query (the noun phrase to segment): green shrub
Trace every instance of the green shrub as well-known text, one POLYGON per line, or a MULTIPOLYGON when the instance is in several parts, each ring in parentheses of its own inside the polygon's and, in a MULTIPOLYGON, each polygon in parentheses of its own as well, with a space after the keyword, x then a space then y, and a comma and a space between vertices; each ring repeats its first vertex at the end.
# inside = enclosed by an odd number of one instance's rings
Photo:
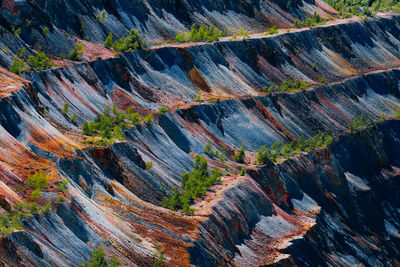
POLYGON ((112 32, 110 32, 106 39, 104 43, 104 46, 107 48, 111 48, 113 44, 113 36, 112 32))
POLYGON ((39 51, 36 55, 30 55, 28 58, 28 64, 33 68, 37 70, 45 70, 50 68, 53 67, 53 60, 47 56, 44 52, 39 51))
POLYGON ((317 64, 315 61, 312 65, 312 68, 315 72, 317 68, 317 64))
POLYGON ((197 92, 197 95, 194 100, 196 102, 202 102, 203 100, 201 95, 201 91, 199 89, 197 92))
POLYGON ((96 17, 101 24, 104 24, 106 19, 106 11, 103 9, 96 17))
POLYGON ((296 28, 307 27, 322 25, 326 23, 326 20, 322 21, 320 15, 315 12, 314 13, 313 17, 307 17, 305 21, 303 22, 300 21, 296 19, 294 22, 294 25, 296 28))
POLYGON ((150 171, 151 170, 153 166, 153 162, 151 161, 147 162, 145 162, 145 167, 147 171, 150 171))
POLYGON ((48 187, 48 183, 47 176, 45 172, 35 172, 35 173, 29 176, 27 186, 31 188, 36 190, 37 189, 42 190, 48 187))
POLYGON ((0 215, 0 231, 1 235, 6 235, 11 233, 15 231, 16 230, 22 230, 23 228, 22 223, 21 225, 21 220, 24 216, 21 212, 11 213, 13 212, 8 212, 4 215, 0 215))
MULTIPOLYGON (((36 55, 30 55, 28 58, 27 63, 33 68, 37 70, 44 70, 52 67, 53 66, 53 62, 51 58, 48 58, 44 52, 39 51, 36 55)), ((21 75, 22 71, 27 71, 30 69, 28 65, 27 66, 25 62, 26 56, 26 49, 24 48, 18 53, 17 53, 11 66, 10 69, 11 72, 21 75)), ((38 47, 38 51, 42 48, 38 47)))
POLYGON ((84 24, 82 20, 78 23, 80 24, 79 27, 80 25, 79 30, 80 34, 83 34, 84 30, 84 24))
POLYGON ((294 92, 303 90, 307 89, 310 85, 310 83, 298 79, 294 80, 284 80, 280 86, 278 86, 274 83, 269 87, 264 86, 262 89, 265 92, 271 94, 269 93, 276 92, 294 92))
POLYGON ((394 115, 393 116, 394 119, 396 119, 400 118, 400 108, 397 108, 395 111, 394 115))
POLYGON ((147 124, 149 124, 153 122, 154 118, 153 114, 151 113, 148 114, 148 115, 143 118, 143 122, 147 124))
POLYGON ((92 251, 92 254, 90 260, 85 264, 83 263, 78 266, 82 267, 116 267, 120 266, 120 259, 114 256, 110 257, 106 257, 106 256, 103 245, 99 245, 97 248, 92 251))
POLYGON ((233 160, 239 163, 245 163, 245 147, 243 144, 240 149, 239 148, 238 153, 235 154, 233 159, 235 159, 233 160))
POLYGON ((69 104, 68 103, 64 103, 62 111, 62 114, 67 115, 68 115, 69 108, 69 104))
MULTIPOLYGON (((132 108, 128 108, 125 112, 120 110, 116 107, 115 105, 111 111, 108 105, 104 110, 103 114, 97 116, 95 120, 91 122, 88 122, 85 120, 82 126, 82 130, 85 135, 95 137, 100 137, 100 140, 92 142, 98 145, 107 145, 112 143, 116 140, 122 140, 124 137, 122 133, 127 128, 136 124, 140 122, 139 112, 133 113, 132 108)), ((151 116, 147 116, 144 120, 148 123, 151 122, 153 118, 151 113, 151 116)))
POLYGON ((301 49, 302 48, 298 48, 296 52, 296 56, 300 56, 302 52, 301 49))
POLYGON ((73 113, 71 117, 71 121, 73 124, 77 124, 77 114, 75 113, 73 113))
POLYGON ((212 147, 212 143, 209 141, 208 140, 204 148, 204 153, 210 156, 214 155, 214 153, 212 147))
POLYGON ((352 14, 347 12, 343 12, 341 16, 342 19, 352 18, 350 17, 354 16, 352 14))
POLYGON ((158 109, 158 113, 162 114, 169 111, 171 109, 168 107, 162 106, 164 107, 161 107, 158 109))
POLYGON ((131 29, 131 30, 128 36, 124 38, 124 37, 121 38, 115 41, 113 45, 113 49, 117 51, 123 52, 132 51, 139 49, 145 48, 145 43, 143 39, 142 40, 142 36, 137 29, 131 29))
POLYGON ((307 140, 302 137, 293 140, 285 145, 280 141, 273 144, 270 149, 265 146, 267 145, 262 146, 258 151, 256 163, 258 164, 265 164, 269 162, 273 163, 278 161, 281 158, 287 158, 303 152, 311 151, 311 150, 323 147, 326 147, 333 142, 333 137, 321 132, 317 134, 312 138, 307 140))
POLYGON ((47 37, 49 30, 49 28, 48 27, 44 27, 42 33, 44 37, 47 37))
POLYGON ((39 212, 39 208, 36 202, 32 202, 31 204, 30 202, 29 211, 31 214, 35 214, 39 212))
POLYGON ((65 192, 67 188, 68 184, 68 180, 65 178, 63 178, 61 182, 57 184, 57 187, 58 191, 63 192, 65 192))
POLYGON ((39 189, 37 189, 33 191, 32 190, 31 197, 34 201, 35 200, 39 198, 41 194, 41 190, 39 189))
POLYGON ((56 203, 61 203, 65 201, 65 198, 63 196, 59 196, 56 201, 56 203))
POLYGON ((385 115, 384 114, 380 114, 382 115, 378 118, 377 122, 378 120, 378 123, 383 123, 385 120, 385 115))
POLYGON ((19 37, 21 33, 21 28, 19 28, 15 29, 14 26, 12 27, 14 34, 15 37, 19 37))
POLYGON ((84 52, 84 48, 82 43, 80 43, 76 45, 68 55, 68 59, 74 61, 80 61, 83 53, 84 52))
POLYGON ((241 28, 240 27, 238 36, 243 38, 243 40, 250 38, 250 34, 243 28, 241 28))
POLYGON ((375 124, 374 120, 370 117, 368 115, 368 117, 364 114, 359 115, 361 116, 355 116, 352 121, 349 125, 348 128, 350 133, 353 134, 364 129, 375 126, 375 124))
POLYGON ((326 2, 334 8, 339 11, 343 18, 348 18, 354 15, 359 15, 374 16, 373 11, 381 11, 386 12, 391 11, 395 12, 399 9, 400 5, 398 1, 376 0, 367 1, 359 0, 327 0, 326 2))
POLYGON ((273 27, 269 28, 265 34, 266 35, 270 35, 279 33, 278 32, 278 30, 276 26, 271 26, 273 27))
POLYGON ((51 203, 47 203, 41 207, 41 211, 45 213, 46 213, 50 212, 51 208, 51 203))
POLYGON ((246 172, 244 168, 242 168, 240 172, 240 176, 245 176, 246 172))
POLYGON ((21 59, 16 56, 15 58, 14 56, 14 60, 11 65, 9 70, 14 73, 20 75, 21 75, 22 71, 26 70, 25 69, 25 64, 24 59, 21 59))
POLYGON ((216 28, 212 26, 208 28, 206 26, 202 25, 198 28, 196 24, 193 24, 189 33, 183 33, 179 32, 175 38, 175 43, 194 42, 210 42, 217 41, 222 37, 226 36, 227 32, 225 31, 220 31, 216 29, 216 28))

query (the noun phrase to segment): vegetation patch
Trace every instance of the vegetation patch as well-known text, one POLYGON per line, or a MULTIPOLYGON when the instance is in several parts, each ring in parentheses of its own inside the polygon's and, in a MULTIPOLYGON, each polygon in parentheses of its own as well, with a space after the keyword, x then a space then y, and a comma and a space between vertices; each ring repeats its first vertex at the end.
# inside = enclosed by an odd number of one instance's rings
POLYGON ((320 16, 320 15, 315 12, 313 16, 314 17, 307 17, 305 21, 302 22, 296 19, 294 22, 294 26, 297 28, 306 27, 317 26, 321 25, 326 24, 327 20, 322 20, 320 16))
MULTIPOLYGON (((19 191, 22 193, 24 191, 27 195, 30 190, 31 192, 21 203, 16 203, 15 208, 7 210, 6 214, 0 215, 0 234, 5 235, 9 234, 17 230, 23 230, 23 227, 21 221, 25 218, 37 213, 42 212, 46 213, 50 211, 52 206, 50 202, 46 203, 41 206, 38 205, 37 200, 41 197, 41 192, 49 187, 49 181, 47 176, 45 172, 36 172, 29 176, 28 180, 23 189, 20 187, 19 191)), ((58 188, 58 192, 65 192, 68 184, 68 180, 64 179, 63 180, 58 188)))
POLYGON ((245 147, 243 144, 241 147, 235 155, 234 154, 233 160, 239 163, 240 163, 244 164, 245 162, 245 147))
POLYGON ((224 162, 226 159, 227 152, 226 150, 226 146, 225 148, 224 144, 220 150, 216 150, 214 151, 212 147, 212 143, 209 141, 208 140, 204 148, 204 153, 209 156, 219 158, 221 162, 224 162))
POLYGON ((192 171, 183 173, 181 177, 182 193, 176 188, 171 191, 168 197, 164 197, 163 202, 163 207, 173 210, 181 209, 185 213, 193 215, 194 211, 190 206, 197 197, 204 196, 206 193, 208 188, 220 181, 222 174, 222 170, 218 168, 213 168, 209 174, 208 169, 208 164, 206 159, 204 156, 196 155, 194 162, 194 167, 192 171))
POLYGON ((125 136, 121 133, 128 128, 138 124, 142 122, 147 123, 151 123, 153 120, 153 115, 151 113, 142 119, 138 112, 134 113, 133 112, 132 108, 128 108, 127 110, 123 111, 114 106, 111 110, 110 106, 107 106, 102 114, 97 116, 95 120, 91 122, 84 121, 82 128, 83 133, 88 136, 91 136, 92 138, 85 141, 96 145, 103 146, 111 144, 118 140, 123 140, 125 136))
POLYGON ((103 9, 96 17, 98 21, 102 24, 104 24, 107 16, 106 15, 106 11, 103 9))
POLYGON ((326 147, 333 142, 333 137, 321 132, 316 135, 310 139, 306 139, 302 137, 295 139, 288 143, 284 144, 280 141, 273 144, 271 148, 267 148, 266 145, 263 146, 259 149, 257 157, 257 164, 264 164, 268 162, 274 163, 283 158, 288 158, 292 156, 319 148, 326 147))
POLYGON ((84 48, 82 43, 78 43, 72 50, 68 55, 68 59, 74 61, 80 61, 83 53, 84 52, 84 48))
POLYGON ((277 34, 278 32, 278 30, 276 26, 272 26, 272 27, 268 29, 265 33, 265 35, 270 35, 277 34))
POLYGON ((295 92, 307 89, 311 84, 311 83, 303 81, 299 79, 295 79, 297 80, 286 80, 282 82, 280 86, 279 86, 274 83, 269 87, 265 86, 262 89, 262 91, 268 94, 275 92, 295 92))
POLYGON ((118 39, 113 42, 113 35, 111 31, 104 43, 104 46, 108 48, 112 48, 116 51, 121 52, 126 52, 133 51, 138 49, 142 49, 146 47, 146 43, 143 39, 142 35, 139 31, 139 30, 132 28, 134 29, 131 29, 128 36, 118 39))
POLYGON ((394 119, 396 119, 400 118, 400 108, 397 108, 395 111, 394 116, 393 114, 394 119))
POLYGON ((99 245, 97 248, 92 251, 92 254, 90 259, 86 264, 84 263, 79 264, 79 267, 119 267, 120 265, 120 259, 115 256, 109 257, 106 256, 103 245, 99 245))
POLYGON ((350 133, 353 134, 367 128, 375 127, 376 126, 376 122, 369 116, 364 115, 366 114, 362 114, 358 116, 355 116, 352 121, 349 125, 348 128, 350 133))
POLYGON ((326 2, 331 6, 340 12, 339 14, 344 18, 351 17, 351 15, 355 15, 374 16, 374 12, 386 12, 391 11, 396 12, 400 12, 400 1, 384 0, 372 0, 368 1, 362 0, 327 0, 326 2))
POLYGON ((218 39, 227 35, 227 31, 226 30, 222 31, 220 31, 213 26, 207 28, 206 26, 202 25, 198 26, 194 23, 191 28, 190 32, 186 33, 179 32, 175 38, 175 43, 197 42, 211 42, 220 40, 218 39))
POLYGON ((158 111, 159 114, 162 114, 171 110, 169 109, 171 108, 163 106, 159 108, 158 111))
POLYGON ((24 71, 28 71, 32 68, 36 70, 45 70, 50 68, 54 66, 52 58, 48 57, 44 52, 40 51, 40 46, 36 55, 31 55, 27 57, 26 56, 26 50, 25 48, 21 49, 21 51, 15 55, 14 60, 10 67, 10 71, 16 74, 20 75, 24 71))

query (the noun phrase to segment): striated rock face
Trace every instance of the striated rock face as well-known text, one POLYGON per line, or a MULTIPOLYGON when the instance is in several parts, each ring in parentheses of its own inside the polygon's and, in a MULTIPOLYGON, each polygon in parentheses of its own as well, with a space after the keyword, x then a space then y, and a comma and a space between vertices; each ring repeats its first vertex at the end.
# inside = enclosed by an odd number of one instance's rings
MULTIPOLYGON (((204 1, 182 0, 148 0, 142 1, 136 0, 130 1, 120 0, 100 1, 86 0, 82 1, 68 0, 47 1, 43 0, 26 1, 4 0, 2 4, 1 18, 9 23, 11 29, 11 25, 23 25, 29 29, 33 29, 32 33, 40 32, 40 27, 49 26, 57 32, 61 29, 81 37, 87 36, 96 42, 103 42, 110 31, 119 38, 128 33, 131 28, 138 28, 145 34, 147 41, 158 41, 167 38, 175 37, 178 31, 188 31, 193 23, 211 25, 221 29, 227 29, 234 32, 238 32, 240 27, 252 31, 261 31, 272 25, 283 25, 288 26, 292 25, 295 18, 303 20, 317 11, 323 15, 337 12, 322 2, 306 1, 292 1, 289 9, 287 0, 273 1, 246 1, 242 0, 234 1, 220 0, 216 1, 208 0, 204 1), (105 20, 101 22, 97 17, 104 9, 106 13, 105 20), (32 18, 32 23, 26 23, 25 18, 32 18)), ((36 39, 31 36, 31 40, 36 39)))
MULTIPOLYGON (((273 38, 253 39, 242 42, 224 42, 213 45, 203 45, 186 48, 166 48, 125 54, 121 57, 50 70, 32 74, 29 78, 38 94, 41 102, 48 111, 47 116, 72 128, 77 128, 59 113, 65 102, 69 103, 71 112, 77 114, 79 125, 85 119, 92 120, 98 114, 102 112, 105 106, 114 103, 123 108, 132 106, 143 115, 163 105, 174 107, 184 107, 195 98, 199 89, 204 99, 228 98, 258 94, 264 87, 290 79, 300 79, 318 84, 321 77, 325 77, 327 81, 339 81, 352 76, 398 66, 400 57, 398 49, 399 40, 395 38, 400 28, 398 16, 391 19, 386 19, 318 28, 307 31, 286 34, 273 38), (317 70, 312 70, 312 64, 317 62, 317 70), (295 55, 299 47, 302 54, 295 55), (336 46, 338 40, 344 45, 336 46)), ((359 84, 351 83, 360 90, 365 87, 365 81, 359 84)), ((386 88, 395 88, 395 84, 385 83, 386 88)))
MULTIPOLYGON (((345 135, 348 125, 357 114, 365 114, 375 119, 380 117, 391 118, 400 105, 399 82, 399 17, 395 17, 319 28, 262 39, 253 39, 240 42, 222 42, 185 48, 166 48, 128 53, 115 58, 69 66, 28 74, 25 81, 1 69, 0 128, 0 211, 4 212, 27 196, 17 190, 35 170, 48 170, 55 180, 65 178, 69 181, 65 202, 55 203, 51 211, 23 219, 24 230, 0 238, 0 260, 11 266, 75 266, 90 259, 92 249, 103 243, 108 254, 118 256, 126 266, 149 266, 153 264, 157 244, 162 243, 168 266, 259 266, 271 264, 294 265, 337 265, 396 266, 399 256, 398 179, 400 121, 391 120, 354 135, 345 135), (202 153, 207 140, 217 149, 226 146, 229 156, 244 143, 250 160, 261 146, 302 136, 309 137, 329 127, 335 135, 340 135, 329 148, 302 154, 279 163, 256 167, 250 164, 239 165, 229 160, 225 163, 234 169, 245 167, 248 174, 244 176, 233 175, 223 177, 222 182, 211 189, 205 199, 196 204, 196 216, 188 216, 158 207, 169 190, 180 185, 180 175, 193 167, 193 155, 202 153), (155 113, 154 123, 138 125, 123 132, 126 139, 106 147, 92 147, 82 142, 80 127, 85 119, 91 121, 109 105, 115 104, 124 109, 131 106, 142 115, 155 113), (299 92, 256 96, 264 86, 296 78, 315 83, 313 88, 299 92), (77 113, 77 124, 61 112, 64 103, 70 103, 70 114, 77 113), (205 100, 221 99, 212 103, 192 103, 199 89, 205 100), (156 110, 164 105, 171 107, 174 111, 156 115, 156 110), (318 83, 322 75, 327 79, 326 85, 318 83), (145 170, 148 161, 153 163, 152 170, 145 170), (317 61, 317 71, 310 67, 317 61)), ((236 10, 235 2, 185 2, 157 1, 152 7, 182 5, 207 14, 205 9, 191 7, 196 3, 218 11, 225 6, 236 10)), ((148 6, 148 1, 134 2, 124 3, 126 13, 133 4, 148 6)), ((35 8, 51 10, 53 3, 42 1, 35 8)), ((76 2, 75 6, 88 9, 97 3, 76 2)), ((223 163, 210 159, 210 165, 223 167, 223 163)), ((255 11, 248 8, 239 11, 249 16, 255 11)), ((46 197, 54 198, 54 191, 48 190, 46 197)), ((263 1, 254 1, 250 7, 261 5, 263 1)), ((120 16, 119 21, 130 20, 125 16, 120 16)))
MULTIPOLYGON (((174 38, 178 32, 188 32, 193 23, 202 24, 228 30, 235 35, 242 28, 251 32, 261 32, 274 25, 278 25, 287 27, 292 26, 295 19, 303 20, 317 12, 324 18, 336 11, 320 0, 314 1, 291 0, 289 9, 287 0, 273 1, 248 1, 244 0, 236 1, 221 0, 217 1, 211 0, 202 1, 186 0, 109 0, 105 1, 83 0, 2 0, 0 4, 0 66, 10 67, 14 57, 21 49, 25 48, 28 55, 35 54, 35 50, 42 50, 58 58, 65 57, 72 49, 78 41, 83 43, 85 47, 84 59, 91 59, 112 57, 113 53, 101 46, 111 31, 115 39, 127 36, 132 28, 138 28, 148 43, 152 44, 165 41, 174 38), (104 11, 104 21, 97 17, 104 11)), ((65 61, 56 63, 66 65, 65 61)))
POLYGON ((390 121, 370 130, 353 136, 345 136, 338 139, 330 148, 292 158, 276 165, 270 165, 248 170, 254 181, 241 182, 233 188, 225 192, 223 200, 213 207, 212 215, 199 226, 200 239, 191 250, 191 258, 194 265, 205 266, 223 265, 225 260, 239 266, 267 265, 278 261, 282 264, 294 264, 302 266, 315 265, 326 266, 330 265, 349 266, 355 265, 378 266, 396 265, 399 254, 399 224, 398 202, 399 186, 399 160, 397 155, 400 125, 399 121, 390 121), (275 253, 280 250, 284 254, 275 253))

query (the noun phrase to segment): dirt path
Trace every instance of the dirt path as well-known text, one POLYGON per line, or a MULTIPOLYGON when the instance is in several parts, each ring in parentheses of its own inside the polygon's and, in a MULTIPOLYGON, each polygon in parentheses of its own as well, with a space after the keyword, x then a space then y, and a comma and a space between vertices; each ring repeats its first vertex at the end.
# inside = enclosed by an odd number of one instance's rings
MULTIPOLYGON (((282 28, 278 29, 278 33, 276 34, 267 35, 263 32, 264 33, 251 33, 249 39, 256 39, 272 37, 284 34, 290 32, 290 33, 297 32, 305 31, 311 29, 312 27, 306 27, 298 28, 292 27, 294 28, 282 28)), ((323 25, 315 26, 314 27, 323 27, 328 27, 334 25, 344 24, 358 22, 362 21, 364 20, 356 16, 345 19, 339 18, 327 21, 327 23, 323 25)), ((199 45, 212 44, 208 42, 199 42, 195 43, 168 44, 158 45, 154 45, 149 48, 152 49, 157 49, 165 47, 170 47, 183 48, 195 46, 199 45)), ((225 36, 227 37, 220 38, 219 42, 236 41, 242 41, 243 39, 242 37, 238 37, 234 40, 232 40, 233 36, 225 36)), ((377 13, 375 18, 389 18, 396 13, 390 12, 386 13, 377 13)))

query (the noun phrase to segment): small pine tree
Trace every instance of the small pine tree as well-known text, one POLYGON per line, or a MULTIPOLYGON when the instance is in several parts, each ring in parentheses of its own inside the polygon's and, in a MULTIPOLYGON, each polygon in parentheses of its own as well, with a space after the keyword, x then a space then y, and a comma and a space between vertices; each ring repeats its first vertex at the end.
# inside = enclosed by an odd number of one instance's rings
POLYGON ((62 112, 64 115, 68 115, 69 108, 69 104, 68 103, 64 103, 63 107, 62 112))
POLYGON ((106 11, 103 9, 97 16, 98 21, 102 24, 104 24, 106 19, 106 11))
POLYGON ((71 120, 73 124, 76 124, 77 122, 77 114, 75 113, 73 113, 71 117, 71 120))
POLYGON ((151 170, 153 166, 153 162, 151 161, 147 162, 145 162, 145 166, 147 171, 150 171, 151 170))
POLYGON ((208 141, 205 146, 204 149, 204 153, 208 155, 213 155, 213 153, 212 146, 210 141, 208 141))
POLYGON ((246 146, 242 145, 237 154, 234 155, 234 161, 238 162, 239 163, 245 163, 245 147, 246 146))
POLYGON ((47 27, 45 27, 42 32, 43 36, 46 37, 47 37, 49 30, 49 28, 47 27))
POLYGON ((104 46, 107 48, 111 48, 113 44, 113 34, 114 33, 110 32, 106 39, 104 43, 104 46))

